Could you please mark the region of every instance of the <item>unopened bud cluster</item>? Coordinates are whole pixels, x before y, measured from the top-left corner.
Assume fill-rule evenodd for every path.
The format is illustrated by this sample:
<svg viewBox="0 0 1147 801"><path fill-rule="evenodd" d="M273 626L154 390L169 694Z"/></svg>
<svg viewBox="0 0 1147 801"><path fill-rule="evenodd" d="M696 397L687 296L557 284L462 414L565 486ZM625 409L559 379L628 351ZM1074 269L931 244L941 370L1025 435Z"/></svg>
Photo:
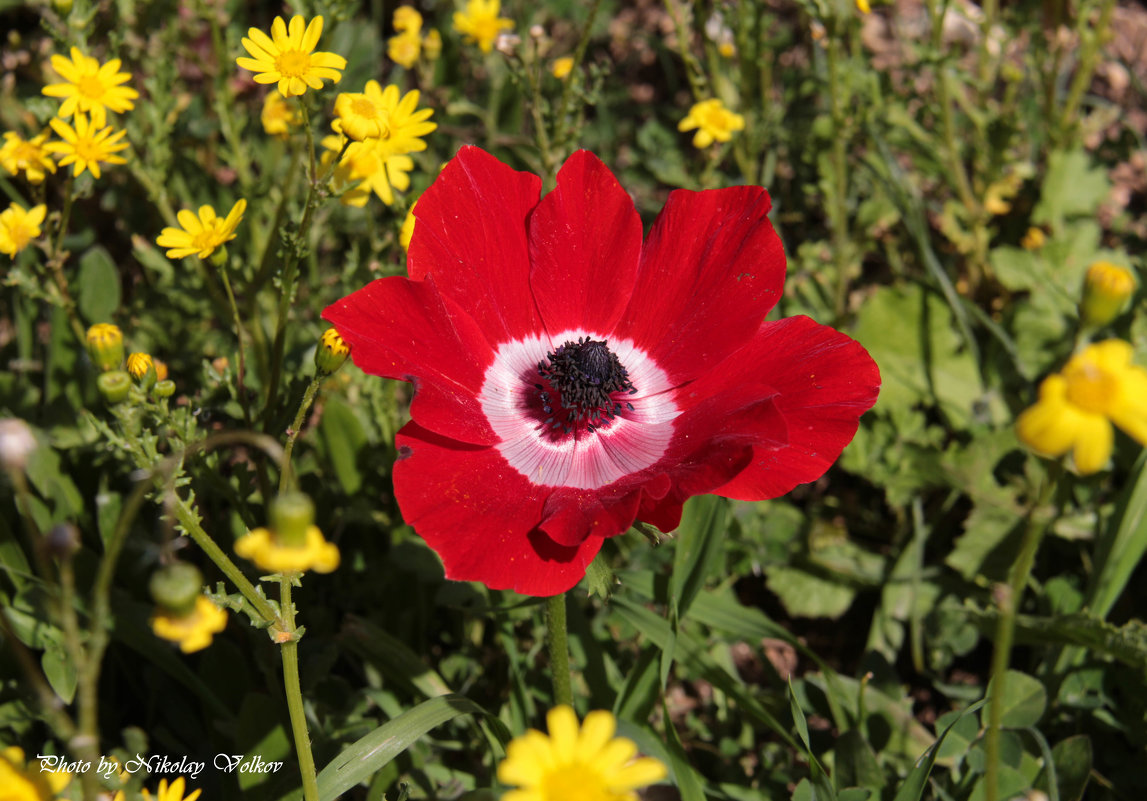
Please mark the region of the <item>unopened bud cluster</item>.
<svg viewBox="0 0 1147 801"><path fill-rule="evenodd" d="M167 368L164 363L153 359L149 354L139 352L128 355L125 362L124 338L121 330L112 323L100 323L89 327L86 336L86 346L91 361L101 372L97 379L97 388L108 403L113 404L124 402L130 398L133 387L138 386L145 394L160 399L172 397L176 388L174 382L167 379Z"/></svg>

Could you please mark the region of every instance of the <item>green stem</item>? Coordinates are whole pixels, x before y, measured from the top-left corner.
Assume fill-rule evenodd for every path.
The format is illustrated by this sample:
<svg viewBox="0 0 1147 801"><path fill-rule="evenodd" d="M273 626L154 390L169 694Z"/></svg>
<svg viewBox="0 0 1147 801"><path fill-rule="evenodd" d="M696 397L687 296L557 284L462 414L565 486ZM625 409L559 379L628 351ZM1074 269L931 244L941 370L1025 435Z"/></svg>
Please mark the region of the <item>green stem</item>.
<svg viewBox="0 0 1147 801"><path fill-rule="evenodd" d="M686 70L686 73L695 102L701 102L707 98L706 79L699 63L689 49L691 34L679 12L678 0L663 0L674 26L677 36L678 51Z"/></svg>
<svg viewBox="0 0 1147 801"><path fill-rule="evenodd" d="M303 787L305 801L318 801L317 777L307 726L301 688L298 659L298 641L295 619L295 612L291 596L291 588L296 574L288 574L280 577L280 606L283 614L284 632L281 648L283 664L284 685Z"/></svg>
<svg viewBox="0 0 1147 801"><path fill-rule="evenodd" d="M308 412L321 385L323 379L317 375L307 387L295 417L289 430L285 446L279 485L279 494L284 493L294 482L291 459L294 445L304 423Z"/></svg>
<svg viewBox="0 0 1147 801"><path fill-rule="evenodd" d="M1039 519L1040 510L1053 498L1060 468L1056 462L1045 479L1038 498L1030 513L1018 556L1012 566L1008 584L997 587L1000 616L998 622L991 667L991 680L992 692L989 702L988 726L985 736L986 763L985 768L986 801L999 801L998 785L999 781L1000 745L1003 711L1006 698L1006 678L1014 636L1016 616L1023 592L1029 580L1035 557L1043 537L1050 527L1052 517L1044 520Z"/></svg>
<svg viewBox="0 0 1147 801"><path fill-rule="evenodd" d="M566 612L566 597L564 593L546 598L545 612L547 633L546 637L554 692L553 702L555 706L562 705L572 705L572 696Z"/></svg>
<svg viewBox="0 0 1147 801"><path fill-rule="evenodd" d="M1097 64L1101 45L1107 41L1111 19L1116 5L1115 0L1105 0L1100 11L1100 16L1094 29L1089 36L1084 33L1083 28L1086 24L1086 14L1080 14L1080 28L1078 32L1083 42L1082 52L1065 101L1056 131L1059 144L1064 144L1075 123L1075 116L1084 92L1090 84Z"/></svg>
<svg viewBox="0 0 1147 801"><path fill-rule="evenodd" d="M836 283L834 295L834 316L839 323L846 313L850 276L849 272L851 251L848 228L847 195L848 191L847 150L848 139L844 108L844 98L839 76L840 37L836 31L830 31L828 35L827 62L829 77L829 89L834 138L832 151L833 173L833 195L829 201L833 255L836 271Z"/></svg>
<svg viewBox="0 0 1147 801"><path fill-rule="evenodd" d="M227 577L256 611L268 623L275 623L279 616L266 598L261 595L236 565L205 531L198 521L194 512L183 498L176 495L171 504L174 515L193 540Z"/></svg>
<svg viewBox="0 0 1147 801"><path fill-rule="evenodd" d="M238 342L238 371L237 378L239 399L246 427L251 428L252 424L245 383L246 362L245 357L245 335L240 314L231 285L228 268L226 263L220 271L224 288L231 308Z"/></svg>
<svg viewBox="0 0 1147 801"><path fill-rule="evenodd" d="M573 56L573 64L568 79L564 82L556 119L553 139L556 145L564 151L568 135L566 127L566 115L575 82L579 79L579 68L583 61L593 26L601 4L601 0L594 0L589 12L587 19Z"/></svg>

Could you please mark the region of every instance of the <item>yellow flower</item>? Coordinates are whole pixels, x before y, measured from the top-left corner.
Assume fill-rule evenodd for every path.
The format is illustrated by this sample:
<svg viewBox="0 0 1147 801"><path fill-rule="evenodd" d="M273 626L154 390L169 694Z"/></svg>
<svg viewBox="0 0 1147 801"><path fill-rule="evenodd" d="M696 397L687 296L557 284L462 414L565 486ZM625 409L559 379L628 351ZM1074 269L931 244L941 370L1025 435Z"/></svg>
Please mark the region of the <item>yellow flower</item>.
<svg viewBox="0 0 1147 801"><path fill-rule="evenodd" d="M552 69L552 73L555 78L563 79L569 75L572 70L574 63L574 58L566 56L557 59L553 62Z"/></svg>
<svg viewBox="0 0 1147 801"><path fill-rule="evenodd" d="M408 251L413 234L416 220L414 213L416 203L411 205L400 230L399 239L400 245L403 247L404 251Z"/></svg>
<svg viewBox="0 0 1147 801"><path fill-rule="evenodd" d="M377 81L372 80L367 82L362 93L342 93L336 98L335 107L336 120L332 121L332 128L338 133L342 133L355 140L377 139L383 152L397 154L426 150L426 143L420 139L437 128L437 124L428 121L434 110L427 108L416 110L419 98L418 89L400 96L399 88L392 84L383 89Z"/></svg>
<svg viewBox="0 0 1147 801"><path fill-rule="evenodd" d="M29 140L24 140L19 134L10 131L4 133L4 143L0 148L0 163L6 171L14 175L24 172L27 179L33 185L41 183L45 178L47 172L55 173L56 165L44 146L48 135L45 131Z"/></svg>
<svg viewBox="0 0 1147 801"><path fill-rule="evenodd" d="M497 773L499 781L521 788L505 793L502 801L564 801L575 798L579 801L637 801L636 789L662 780L667 774L664 764L653 758L634 758L638 749L631 740L613 737L616 727L615 717L608 711L590 711L579 731L577 717L570 706L557 706L547 714L549 737L533 729L509 743L505 760L499 765Z"/></svg>
<svg viewBox="0 0 1147 801"><path fill-rule="evenodd" d="M1113 446L1113 422L1142 445L1147 445L1147 370L1132 364L1133 347L1125 341L1112 339L1089 346L1069 360L1061 373L1049 376L1041 383L1038 402L1019 415L1016 424L1017 435L1024 444L1041 455L1057 458L1071 450L1076 469L1082 474L1094 473L1103 468L1111 457Z"/></svg>
<svg viewBox="0 0 1147 801"><path fill-rule="evenodd" d="M131 74L118 72L122 62L118 59L113 59L101 66L96 59L82 54L77 48L71 47L71 60L59 55L52 55L51 65L67 82L46 85L41 92L50 97L65 98L57 115L66 119L77 113L89 114L94 128L102 128L107 124L106 111L123 112L134 108L132 100L139 97L137 90L121 85L131 79Z"/></svg>
<svg viewBox="0 0 1147 801"><path fill-rule="evenodd" d="M401 32L411 32L416 33L420 32L423 21L421 14L412 6L405 5L397 7L392 18L392 23L395 30Z"/></svg>
<svg viewBox="0 0 1147 801"><path fill-rule="evenodd" d="M694 104L686 117L678 124L678 131L698 130L693 139L694 146L698 148L706 148L715 142L730 142L732 132L745 129L745 122L742 116L726 109L719 99L714 98Z"/></svg>
<svg viewBox="0 0 1147 801"><path fill-rule="evenodd" d="M413 161L407 154L392 155L380 139L369 139L362 142L351 142L334 173L332 181L336 193L341 193L340 202L345 206L364 207L372 191L387 205L392 205L395 201L394 189L405 191L410 185L409 173L414 167ZM343 138L329 135L322 140L322 145L331 152L324 155L324 163L328 163L342 148Z"/></svg>
<svg viewBox="0 0 1147 801"><path fill-rule="evenodd" d="M214 635L224 630L227 622L226 610L221 609L205 596L199 595L191 612L181 616L175 616L171 612L160 609L154 614L150 621L154 633L161 638L178 643L182 652L191 653L204 649L211 644ZM164 798L161 784L160 798Z"/></svg>
<svg viewBox="0 0 1147 801"><path fill-rule="evenodd" d="M156 801L197 801L202 791L198 789L188 795L184 796L185 779L181 776L169 784L166 778L160 780ZM150 801L153 797L147 789L142 789L142 795Z"/></svg>
<svg viewBox="0 0 1147 801"><path fill-rule="evenodd" d="M869 0L855 0L857 9L864 14L869 14L871 11Z"/></svg>
<svg viewBox="0 0 1147 801"><path fill-rule="evenodd" d="M0 252L13 258L33 240L41 235L41 225L46 215L46 205L40 204L26 211L21 205L12 202L6 210L0 213Z"/></svg>
<svg viewBox="0 0 1147 801"><path fill-rule="evenodd" d="M503 30L513 29L513 20L499 17L500 9L500 0L467 0L465 10L454 13L453 22L455 30L464 36L467 42L476 42L484 54L491 52L496 39Z"/></svg>
<svg viewBox="0 0 1147 801"><path fill-rule="evenodd" d="M127 161L122 157L114 154L127 148L129 143L118 141L125 136L126 130L114 132L111 126L96 130L100 127L93 124L82 114L77 113L74 120L75 128L58 119L49 120L51 127L65 141L59 142L49 142L44 146L47 151L63 155L59 162L60 167L73 164L73 174L76 178L88 169L96 180L101 176L100 163L115 164L123 164Z"/></svg>
<svg viewBox="0 0 1147 801"><path fill-rule="evenodd" d="M277 91L271 91L265 97L261 114L261 122L265 132L269 135L284 139L288 137L291 128L298 127L302 122L301 116L295 106L288 102Z"/></svg>
<svg viewBox="0 0 1147 801"><path fill-rule="evenodd" d="M246 199L240 199L233 206L226 218L219 218L211 206L205 204L199 208L198 215L187 209L181 210L176 217L183 228L165 227L156 241L159 246L169 248L166 253L169 258L180 259L194 254L203 259L208 258L216 249L235 238L235 231L243 216L246 206Z"/></svg>
<svg viewBox="0 0 1147 801"><path fill-rule="evenodd" d="M1040 228L1032 226L1027 230L1021 241L1021 246L1026 250L1033 251L1042 248L1046 240L1046 235Z"/></svg>
<svg viewBox="0 0 1147 801"><path fill-rule="evenodd" d="M256 28L250 28L242 43L252 58L240 57L236 60L238 66L256 73L254 79L257 83L266 84L277 83L278 92L285 97L303 95L309 88L317 90L322 88L322 80L329 80L337 84L341 79L341 72L346 66L346 58L330 52L314 51L323 28L323 16L317 16L307 25L301 15L295 15L287 26L282 17L276 17L272 24L270 36Z"/></svg>
<svg viewBox="0 0 1147 801"><path fill-rule="evenodd" d="M1134 274L1127 268L1103 261L1099 261L1090 265L1086 274L1080 309L1081 320L1085 326L1098 327L1110 323L1120 314L1137 287Z"/></svg>
<svg viewBox="0 0 1147 801"><path fill-rule="evenodd" d="M441 35L437 29L431 29L425 36L422 45L424 55L428 61L434 61L440 56L442 47Z"/></svg>
<svg viewBox="0 0 1147 801"><path fill-rule="evenodd" d="M339 566L340 556L337 546L326 541L318 527L310 524L306 529L305 544L299 548L281 543L274 532L266 528L257 528L237 540L233 547L237 554L254 562L259 569L274 573L299 572L311 570L322 573L330 573Z"/></svg>
<svg viewBox="0 0 1147 801"><path fill-rule="evenodd" d="M12 745L0 751L0 798L4 801L54 801L71 780L71 774L65 771L41 771L38 765L26 766L24 750Z"/></svg>
<svg viewBox="0 0 1147 801"><path fill-rule="evenodd" d="M421 36L417 29L401 33L388 39L387 44L388 57L394 62L407 69L412 68L419 58L421 47Z"/></svg>

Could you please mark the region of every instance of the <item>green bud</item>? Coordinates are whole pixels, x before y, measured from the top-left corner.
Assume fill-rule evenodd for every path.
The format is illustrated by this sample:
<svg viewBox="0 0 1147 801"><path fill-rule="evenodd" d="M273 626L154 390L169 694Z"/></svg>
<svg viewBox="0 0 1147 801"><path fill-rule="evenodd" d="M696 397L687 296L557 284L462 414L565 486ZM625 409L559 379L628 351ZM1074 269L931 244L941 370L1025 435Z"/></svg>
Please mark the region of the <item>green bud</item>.
<svg viewBox="0 0 1147 801"><path fill-rule="evenodd" d="M221 245L215 249L209 257L209 263L213 266L220 269L226 266L228 259L228 253L225 245Z"/></svg>
<svg viewBox="0 0 1147 801"><path fill-rule="evenodd" d="M1126 268L1106 262L1100 261L1091 264L1086 274L1080 309L1081 320L1086 327L1101 327L1111 322L1120 314L1135 291L1136 285L1134 274Z"/></svg>
<svg viewBox="0 0 1147 801"><path fill-rule="evenodd" d="M183 562L176 562L162 567L152 575L149 584L149 591L155 603L173 616L180 617L190 613L194 608L203 586L203 578L201 572L193 565Z"/></svg>
<svg viewBox="0 0 1147 801"><path fill-rule="evenodd" d="M349 347L335 328L330 328L323 333L315 353L315 362L317 370L320 374L329 375L338 370L346 361L350 352Z"/></svg>
<svg viewBox="0 0 1147 801"><path fill-rule="evenodd" d="M307 531L314 523L314 504L306 494L298 492L282 493L272 501L269 510L270 527L280 543L288 547L305 547Z"/></svg>
<svg viewBox="0 0 1147 801"><path fill-rule="evenodd" d="M86 332L86 346L92 362L103 372L119 369L123 362L124 356L123 336L121 331L116 325L105 323L101 323L91 326Z"/></svg>
<svg viewBox="0 0 1147 801"><path fill-rule="evenodd" d="M114 404L122 402L127 399L132 386L131 375L121 370L102 373L97 379L97 387L108 404Z"/></svg>
<svg viewBox="0 0 1147 801"><path fill-rule="evenodd" d="M158 398L168 398L172 396L176 389L175 383L169 379L165 379L157 382L152 390L154 395Z"/></svg>

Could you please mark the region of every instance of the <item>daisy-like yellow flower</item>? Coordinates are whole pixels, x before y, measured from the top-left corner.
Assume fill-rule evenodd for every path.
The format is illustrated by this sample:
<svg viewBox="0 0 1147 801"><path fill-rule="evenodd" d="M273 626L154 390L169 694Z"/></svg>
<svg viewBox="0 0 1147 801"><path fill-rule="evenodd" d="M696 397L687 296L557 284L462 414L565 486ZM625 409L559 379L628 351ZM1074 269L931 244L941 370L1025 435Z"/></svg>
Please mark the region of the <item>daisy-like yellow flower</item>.
<svg viewBox="0 0 1147 801"><path fill-rule="evenodd" d="M417 31L413 32L404 32L392 37L387 40L387 54L390 59L406 69L412 68L417 62L420 55L422 42L421 35Z"/></svg>
<svg viewBox="0 0 1147 801"><path fill-rule="evenodd" d="M423 53L428 61L434 61L440 56L442 47L441 35L437 29L430 29L425 36L422 43Z"/></svg>
<svg viewBox="0 0 1147 801"><path fill-rule="evenodd" d="M855 0L857 9L864 14L868 14L871 13L871 8L869 0Z"/></svg>
<svg viewBox="0 0 1147 801"><path fill-rule="evenodd" d="M357 141L376 138L385 153L399 154L426 150L426 144L421 138L438 128L436 124L427 120L434 114L431 108L417 109L420 93L416 89L401 95L398 87L392 84L383 89L377 81L372 80L367 82L362 93L342 93L336 98L335 107L336 118L332 123L332 129Z"/></svg>
<svg viewBox="0 0 1147 801"><path fill-rule="evenodd" d="M308 570L324 573L332 572L339 566L340 554L337 546L326 541L318 527L311 525L306 528L305 543L297 547L283 543L273 530L265 528L257 528L235 541L234 549L237 554L252 561L262 570L272 573L302 572Z"/></svg>
<svg viewBox="0 0 1147 801"><path fill-rule="evenodd" d="M341 72L346 66L346 59L334 53L315 51L323 26L323 16L317 16L306 25L301 15L294 15L287 26L282 17L276 17L272 24L270 36L256 28L250 28L242 43L251 57L239 57L236 61L238 66L256 73L253 79L258 83L267 84L276 83L279 93L285 97L303 95L309 88L317 90L322 88L322 81L327 79L337 84L341 79Z"/></svg>
<svg viewBox="0 0 1147 801"><path fill-rule="evenodd" d="M241 222L247 204L245 199L240 199L234 205L225 218L218 217L212 206L204 205L198 209L198 216L190 210L184 209L177 213L177 218L182 228L165 227L156 241L159 246L167 248L166 254L168 258L179 259L196 254L201 259L207 259L218 248L235 238L237 225Z"/></svg>
<svg viewBox="0 0 1147 801"><path fill-rule="evenodd" d="M693 146L704 149L715 142L729 142L733 132L743 130L745 126L744 117L726 109L720 99L713 98L694 104L686 117L678 124L678 130L683 131L698 129L693 139Z"/></svg>
<svg viewBox="0 0 1147 801"><path fill-rule="evenodd" d="M0 213L0 252L13 258L33 240L41 235L41 225L46 217L46 206L41 204L26 211L21 205L12 202L7 209Z"/></svg>
<svg viewBox="0 0 1147 801"><path fill-rule="evenodd" d="M73 174L76 178L88 169L96 180L101 176L100 164L124 164L127 160L115 154L127 148L129 143L119 141L126 135L126 129L113 133L112 126L100 128L89 121L85 115L77 113L74 120L75 128L59 119L50 119L50 125L63 141L59 142L48 142L44 147L49 152L61 155L59 166L73 165Z"/></svg>
<svg viewBox="0 0 1147 801"><path fill-rule="evenodd" d="M477 43L483 53L490 53L500 32L514 28L512 20L499 17L500 9L500 0L467 0L465 10L454 12L453 21L455 30L464 36L467 42Z"/></svg>
<svg viewBox="0 0 1147 801"><path fill-rule="evenodd" d="M1038 402L1023 412L1016 421L1016 431L1020 441L1041 455L1057 457L1071 451L1076 469L1082 474L1096 473L1107 464L1113 449L1113 422L1142 445L1147 445L1147 370L1132 364L1133 347L1125 341L1112 339L1088 346L1069 360L1061 373L1049 376L1041 383Z"/></svg>
<svg viewBox="0 0 1147 801"><path fill-rule="evenodd" d="M553 76L559 80L567 77L571 73L574 63L574 58L567 56L556 59L553 63L551 70Z"/></svg>
<svg viewBox="0 0 1147 801"><path fill-rule="evenodd" d="M198 788L185 796L185 778L181 776L169 784L166 778L160 780L157 793L154 797L146 788L142 790L143 797L150 800L154 798L158 801L197 801L202 791Z"/></svg>
<svg viewBox="0 0 1147 801"><path fill-rule="evenodd" d="M414 161L406 154L394 155L388 152L388 147L379 139L368 139L361 142L352 142L336 168L332 180L334 190L340 194L340 201L344 206L364 207L372 191L387 205L393 205L395 201L394 190L405 191L410 187L409 173L414 167ZM324 155L323 163L328 163L341 151L344 139L336 136L326 136L321 143L330 152Z"/></svg>
<svg viewBox="0 0 1147 801"><path fill-rule="evenodd" d="M1043 230L1033 226L1028 229L1021 241L1021 246L1026 250L1032 251L1041 249L1046 241L1046 236Z"/></svg>
<svg viewBox="0 0 1147 801"><path fill-rule="evenodd" d="M580 729L576 715L570 706L558 706L547 713L548 736L534 729L510 742L505 760L498 767L497 775L501 782L519 787L503 795L503 801L564 801L575 798L579 801L637 801L636 789L663 780L667 774L665 766L658 760L646 757L636 759L637 747L630 739L614 737L617 722L609 711L590 711Z"/></svg>
<svg viewBox="0 0 1147 801"><path fill-rule="evenodd" d="M12 746L0 750L0 798L4 801L55 801L73 777L66 771L41 771L38 765L26 765L24 752L20 747Z"/></svg>
<svg viewBox="0 0 1147 801"><path fill-rule="evenodd" d="M34 185L43 182L47 173L55 173L56 165L49 155L44 145L48 135L45 131L29 140L24 140L19 134L10 131L4 133L4 143L0 148L0 163L6 171L14 175L23 172L29 183Z"/></svg>
<svg viewBox="0 0 1147 801"><path fill-rule="evenodd" d="M176 615L160 607L149 621L154 633L159 637L179 644L181 652L192 653L203 649L210 645L215 635L225 629L227 621L226 610L221 609L205 596L200 595L196 598L193 610L186 614ZM163 789L161 784L161 799Z"/></svg>
<svg viewBox="0 0 1147 801"><path fill-rule="evenodd" d="M94 128L103 128L107 124L106 109L121 113L134 108L133 99L138 98L138 92L130 87L121 85L130 80L131 74L118 72L122 63L120 59L113 59L101 66L95 58L83 54L75 47L71 47L71 60L59 55L51 56L51 66L66 82L46 85L41 92L45 95L64 99L57 116L66 119L79 112L90 116Z"/></svg>
<svg viewBox="0 0 1147 801"><path fill-rule="evenodd" d="M392 19L393 26L396 31L409 33L410 32L416 33L420 32L423 22L421 14L413 7L406 4L395 9Z"/></svg>
<svg viewBox="0 0 1147 801"><path fill-rule="evenodd" d="M297 108L276 91L270 91L265 97L260 117L265 133L283 139L287 138L292 128L296 128L302 124L302 118Z"/></svg>

